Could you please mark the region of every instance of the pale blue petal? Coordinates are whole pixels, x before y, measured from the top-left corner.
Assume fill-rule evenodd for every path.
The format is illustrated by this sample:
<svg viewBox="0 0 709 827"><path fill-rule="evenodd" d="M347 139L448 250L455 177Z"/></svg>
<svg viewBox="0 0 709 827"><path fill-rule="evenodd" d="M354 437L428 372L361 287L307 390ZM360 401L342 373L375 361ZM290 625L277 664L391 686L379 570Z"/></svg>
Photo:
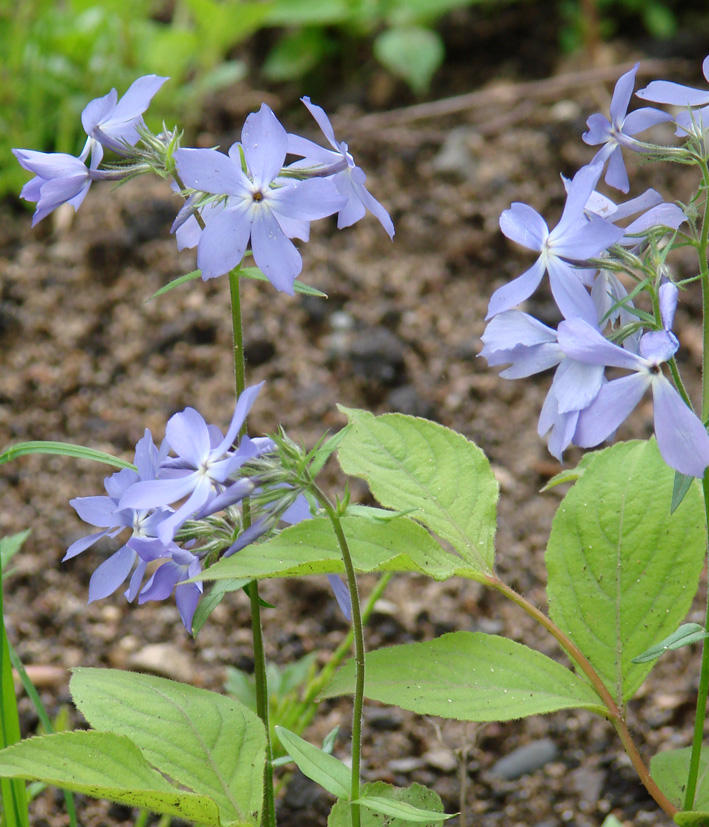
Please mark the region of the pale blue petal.
<svg viewBox="0 0 709 827"><path fill-rule="evenodd" d="M604 373L604 367L580 362L570 358L566 358L559 364L552 383L552 390L557 402L557 409L560 415L581 410L589 406L597 395L603 383Z"/></svg>
<svg viewBox="0 0 709 827"><path fill-rule="evenodd" d="M244 182L244 176L237 164L228 156L214 149L185 148L177 150L174 155L177 171L181 179L186 186L200 191L215 194L227 194L245 197L248 181Z"/></svg>
<svg viewBox="0 0 709 827"><path fill-rule="evenodd" d="M662 323L665 330L672 330L675 314L678 302L678 288L671 282L666 282L660 286L658 293L660 312Z"/></svg>
<svg viewBox="0 0 709 827"><path fill-rule="evenodd" d="M582 140L587 144L592 146L605 143L611 136L611 132L612 126L609 120L603 114L597 113L590 116L587 120L588 131L582 134Z"/></svg>
<svg viewBox="0 0 709 827"><path fill-rule="evenodd" d="M588 291L572 266L550 255L547 264L552 295L562 314L566 319L579 318L586 320L590 325L595 325L597 319L595 306Z"/></svg>
<svg viewBox="0 0 709 827"><path fill-rule="evenodd" d="M351 609L351 600L349 590L347 584L337 574L328 574L327 578L334 594L341 611L347 620L351 621L352 614Z"/></svg>
<svg viewBox="0 0 709 827"><path fill-rule="evenodd" d="M703 106L709 103L709 92L693 88L672 82L659 80L651 82L648 86L636 93L637 97L657 103L674 105L682 107L691 106Z"/></svg>
<svg viewBox="0 0 709 827"><path fill-rule="evenodd" d="M529 249L540 252L549 234L547 224L539 213L531 207L521 202L513 202L510 207L501 214L499 221L501 231L509 239Z"/></svg>
<svg viewBox="0 0 709 827"><path fill-rule="evenodd" d="M561 349L570 357L586 363L604 366L612 366L637 371L646 371L646 362L636 354L630 352L607 340L597 329L580 318L574 318L560 323L558 331L558 339Z"/></svg>
<svg viewBox="0 0 709 827"><path fill-rule="evenodd" d="M225 274L242 262L251 232L251 218L246 213L247 204L240 208L232 207L224 210L213 217L202 232L199 241L197 263L205 280Z"/></svg>
<svg viewBox="0 0 709 827"><path fill-rule="evenodd" d="M661 123L672 121L672 116L668 113L649 107L643 107L628 114L623 125L623 133L631 136Z"/></svg>
<svg viewBox="0 0 709 827"><path fill-rule="evenodd" d="M199 476L197 472L185 476L172 479L163 479L151 481L141 481L130 487L123 496L119 504L120 508L137 508L146 509L170 504L180 500L192 491Z"/></svg>
<svg viewBox="0 0 709 827"><path fill-rule="evenodd" d="M193 407L187 407L184 411L174 414L169 420L166 427L166 440L174 452L191 468L196 469L206 460L210 453L210 437L207 425L203 417Z"/></svg>
<svg viewBox="0 0 709 827"><path fill-rule="evenodd" d="M242 144L249 171L253 177L254 183L257 187L267 187L279 174L283 166L288 146L288 139L286 131L268 105L264 103L258 112L250 114L245 121L242 131Z"/></svg>
<svg viewBox="0 0 709 827"><path fill-rule="evenodd" d="M589 406L580 412L573 441L577 445L585 448L594 447L609 437L630 414L641 400L651 381L649 373L634 373L634 374L614 380L603 385L595 399Z"/></svg>
<svg viewBox="0 0 709 827"><path fill-rule="evenodd" d="M107 597L117 590L128 576L137 558L136 552L126 546L124 546L98 566L91 577L89 585L88 603Z"/></svg>
<svg viewBox="0 0 709 827"><path fill-rule="evenodd" d="M294 295L293 282L302 270L302 259L297 249L284 233L273 214L266 210L259 210L255 216L251 231L251 245L254 258L257 265L277 289L290 295Z"/></svg>
<svg viewBox="0 0 709 827"><path fill-rule="evenodd" d="M610 106L610 116L614 124L620 124L625 118L634 87L636 73L639 65L637 62L634 67L619 78L615 86Z"/></svg>
<svg viewBox="0 0 709 827"><path fill-rule="evenodd" d="M221 442L213 451L213 456L220 456L226 452L233 444L255 400L264 384L264 381L255 385L246 387L239 396L231 422L226 434Z"/></svg>
<svg viewBox="0 0 709 827"><path fill-rule="evenodd" d="M543 257L540 256L534 264L524 273L496 290L491 297L486 318L488 320L500 313L511 309L529 298L539 285L544 275L546 269Z"/></svg>
<svg viewBox="0 0 709 827"><path fill-rule="evenodd" d="M709 436L701 421L684 402L677 391L663 375L657 375L652 382L654 405L654 426L659 450L668 465L683 474L702 478L709 463Z"/></svg>

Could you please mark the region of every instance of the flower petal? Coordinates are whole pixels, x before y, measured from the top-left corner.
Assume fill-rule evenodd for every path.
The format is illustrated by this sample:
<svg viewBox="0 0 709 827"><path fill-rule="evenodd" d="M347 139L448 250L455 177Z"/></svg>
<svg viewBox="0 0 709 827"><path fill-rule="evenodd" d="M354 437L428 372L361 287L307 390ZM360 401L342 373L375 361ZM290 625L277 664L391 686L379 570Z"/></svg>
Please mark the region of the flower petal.
<svg viewBox="0 0 709 827"><path fill-rule="evenodd" d="M541 255L532 266L524 273L496 290L490 299L486 321L504 311L509 310L529 298L539 285L544 275L546 269L544 260Z"/></svg>
<svg viewBox="0 0 709 827"><path fill-rule="evenodd" d="M631 375L614 380L603 385L595 399L589 406L580 412L573 440L574 444L586 448L596 446L609 437L630 414L640 401L651 381L649 373L636 373Z"/></svg>
<svg viewBox="0 0 709 827"><path fill-rule="evenodd" d="M654 405L654 425L658 446L664 460L673 468L683 474L702 478L709 463L709 435L699 419L684 402L677 391L663 375L657 375L652 382Z"/></svg>

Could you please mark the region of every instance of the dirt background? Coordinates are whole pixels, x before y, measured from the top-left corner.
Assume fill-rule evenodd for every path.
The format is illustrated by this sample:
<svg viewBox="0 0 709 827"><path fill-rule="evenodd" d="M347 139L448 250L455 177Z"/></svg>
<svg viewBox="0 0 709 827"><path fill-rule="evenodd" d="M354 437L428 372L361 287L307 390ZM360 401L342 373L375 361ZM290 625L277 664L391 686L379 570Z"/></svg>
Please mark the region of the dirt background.
<svg viewBox="0 0 709 827"><path fill-rule="evenodd" d="M706 37L699 29L666 46L619 39L594 56L563 57L558 50L556 4L536 3L494 17L463 10L442 24L450 59L423 108L412 110L406 90L366 62L360 76L310 94L333 114L337 135L347 140L376 197L389 208L397 230L393 244L372 217L341 233L330 220L314 226L312 241L303 247L303 280L327 292L328 300L281 296L267 285L245 284L243 292L249 382L267 381L249 420L252 433L266 433L282 423L291 435L312 445L323 432L345 424L335 404L426 416L458 430L487 451L501 486L496 560L500 575L537 605L545 606L543 553L560 492L538 495L543 482L560 469L536 434L536 421L550 379L507 382L476 357L491 291L526 269L532 259L499 233L498 216L514 200L530 203L554 225L565 200L559 172L570 176L594 154L580 140L588 114L608 107L614 80L635 60L642 60L640 82L665 76L700 84ZM37 439L72 441L129 457L146 426L159 438L170 415L188 405L225 427L234 409L227 279L192 283L148 304L144 300L171 279L194 268L194 252L178 253L168 230L179 204L164 183L140 179L115 191L95 185L78 214L62 211L31 231L29 215L17 202L0 204L0 444ZM32 529L6 593L9 633L25 663L34 667L50 715L69 705L68 668L81 665L144 669L218 690L224 685L226 663L251 668L247 600L241 592L220 606L196 641L186 636L173 603L128 606L118 595L87 607L88 580L112 544L101 544L67 564L59 564L67 546L87 531L67 503L71 497L103 493L104 468L76 461L36 455L5 466L0 477L0 535ZM367 703L363 775L404 785L417 781L436 788L449 812L458 811L462 778L469 824L597 827L611 811L626 825L668 824L637 780L610 725L581 711L481 727L427 719ZM468 582L431 583L415 576L392 580L366 631L368 648L434 637L456 629L503 633L562 660L554 642L512 605ZM322 664L347 632L323 577L305 581L264 583L264 596L277 607L265 612L267 655L280 664L317 649ZM630 725L647 759L659 748L689 744L697 666L696 654L686 649L662 659L629 709ZM294 89L267 89L253 81L212 102L196 144L229 146L237 138L245 115L267 100L290 130L317 137ZM296 775L280 802L280 825L325 825L332 798ZM700 351L700 298L689 290L677 317L686 370L696 378ZM634 195L651 186L681 199L695 186L692 173L642 166L632 178ZM79 798L80 823L86 827L131 823L130 809ZM347 754L349 704L325 702L308 736L317 741L338 722L343 727L337 753ZM67 823L56 793L48 790L33 805L33 825L55 827ZM618 436L649 436L653 416L649 399ZM496 761L526 746L519 777L500 779ZM544 289L528 302L529 311L553 324L557 318ZM25 697L21 701L23 733L34 733L38 721ZM342 486L334 465L326 473L328 485ZM572 466L581 455L571 449L566 460ZM355 483L354 494L364 501L365 488ZM689 619L702 621L701 603Z"/></svg>

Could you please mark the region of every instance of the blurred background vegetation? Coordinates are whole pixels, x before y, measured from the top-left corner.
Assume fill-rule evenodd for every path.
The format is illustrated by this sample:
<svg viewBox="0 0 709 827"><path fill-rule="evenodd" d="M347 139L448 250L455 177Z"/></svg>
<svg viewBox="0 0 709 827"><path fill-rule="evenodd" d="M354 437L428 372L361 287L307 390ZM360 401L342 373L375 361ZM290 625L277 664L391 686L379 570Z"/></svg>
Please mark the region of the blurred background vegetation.
<svg viewBox="0 0 709 827"><path fill-rule="evenodd" d="M540 4L545 0L151 0L0 0L0 196L18 191L27 178L9 153L12 146L78 154L84 141L79 115L88 101L116 87L120 96L136 77L150 73L170 76L172 81L163 88L150 108L153 127L165 116L170 126L176 119L188 129L199 122L204 100L246 78L261 85L289 83L299 93L310 92L312 83L322 85L324 66L331 84L343 83L345 74L359 71L370 62L397 78L412 101L427 94L446 57L445 24L462 9L475 7L493 29L496 15ZM673 39L689 9L706 5L685 0L552 0L560 24L557 39L560 50L591 49L597 41L628 31L659 40ZM698 12L706 22L709 11Z"/></svg>

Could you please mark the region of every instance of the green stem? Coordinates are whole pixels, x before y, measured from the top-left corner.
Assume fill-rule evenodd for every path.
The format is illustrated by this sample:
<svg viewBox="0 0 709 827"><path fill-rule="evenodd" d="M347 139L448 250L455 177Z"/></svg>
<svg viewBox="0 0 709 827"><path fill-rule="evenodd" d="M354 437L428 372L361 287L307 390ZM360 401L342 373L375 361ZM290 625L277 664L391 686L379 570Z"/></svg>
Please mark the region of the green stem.
<svg viewBox="0 0 709 827"><path fill-rule="evenodd" d="M635 745L617 704L590 662L564 632L548 617L510 587L494 575L486 576L484 583L502 594L521 608L552 635L590 681L607 710L606 715L617 731L626 752L647 791L666 814L672 817L678 810L662 792L652 778Z"/></svg>
<svg viewBox="0 0 709 827"><path fill-rule="evenodd" d="M700 161L704 190L704 203L702 228L697 245L699 272L702 288L703 312L702 404L701 413L702 421L706 421L709 410L709 270L707 260L707 251L709 236L709 199L706 194L709 189L709 169L705 161ZM691 810L694 805L702 746L703 734L709 688L709 648L704 640L702 644L702 653L695 719L695 724L685 796L684 806L685 810ZM703 483L703 491L708 533L709 531L709 475L705 472ZM705 628L709 626L709 594L707 600Z"/></svg>
<svg viewBox="0 0 709 827"><path fill-rule="evenodd" d="M6 639L10 660L20 679L24 689L30 699L39 718L47 734L51 734L55 731L50 718L39 695L14 647L10 641ZM72 791L62 789L69 818L69 827L77 827L77 815Z"/></svg>
<svg viewBox="0 0 709 827"><path fill-rule="evenodd" d="M257 713L264 726L266 738L266 762L264 774L264 794L261 827L276 827L275 802L273 783L272 748L270 736L269 705L266 666L261 617L261 607L257 580L249 583L248 592L250 600L254 661L255 686L257 705ZM245 363L240 294L239 266L228 273L230 289L233 338L233 355L236 398L240 397L245 387ZM243 513L244 529L250 525L250 511L247 500L243 502ZM239 434L246 434L246 421Z"/></svg>
<svg viewBox="0 0 709 827"><path fill-rule="evenodd" d="M704 726L709 688L709 646L703 645L696 707L695 722L687 783L685 792L684 809L689 810L693 809L697 785L702 746ZM702 483L707 524L709 527L709 476L706 473ZM705 621L705 629L709 627L709 598L707 602Z"/></svg>
<svg viewBox="0 0 709 827"><path fill-rule="evenodd" d="M356 802L360 795L361 752L362 738L362 721L365 679L365 657L363 625L356 575L348 543L343 530L339 513L320 489L313 484L314 493L324 509L332 525L340 547L350 596L355 650L355 684L353 710L352 739L352 764L351 768L350 809L352 827L361 827L360 805Z"/></svg>

